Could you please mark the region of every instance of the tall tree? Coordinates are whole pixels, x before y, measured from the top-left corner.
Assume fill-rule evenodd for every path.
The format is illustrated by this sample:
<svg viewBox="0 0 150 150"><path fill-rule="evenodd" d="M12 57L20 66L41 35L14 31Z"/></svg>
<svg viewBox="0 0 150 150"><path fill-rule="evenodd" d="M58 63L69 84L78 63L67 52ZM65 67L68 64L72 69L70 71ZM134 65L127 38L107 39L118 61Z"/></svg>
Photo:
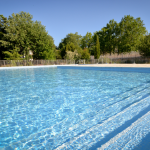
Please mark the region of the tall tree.
<svg viewBox="0 0 150 150"><path fill-rule="evenodd" d="M91 32L87 32L85 36L82 37L81 42L81 47L82 49L86 48L90 48L91 45L93 41L92 37L92 33Z"/></svg>
<svg viewBox="0 0 150 150"><path fill-rule="evenodd" d="M71 33L67 35L66 36L63 40L62 38L62 42L59 44L59 48L61 48L60 45L62 43L65 45L69 44L67 43L72 43L77 47L79 47L81 43L81 39L82 37L80 34L79 36L77 31L75 34Z"/></svg>
<svg viewBox="0 0 150 150"><path fill-rule="evenodd" d="M150 34L148 35L147 35L141 39L141 44L139 46L139 51L141 55L146 56L150 56Z"/></svg>
<svg viewBox="0 0 150 150"><path fill-rule="evenodd" d="M142 36L146 34L146 31L147 33L145 26L144 28L144 24L143 21L139 18L133 19L135 18L129 15L123 17L120 23L119 31L120 29L120 35L118 37L118 46L119 52L126 52L137 51L138 49L138 47L140 43Z"/></svg>
<svg viewBox="0 0 150 150"><path fill-rule="evenodd" d="M144 26L143 21L139 18L134 19L132 16L128 15L123 17L119 24L116 21L112 20L110 20L108 24L99 31L98 31L94 34L93 39L94 43L96 43L97 35L99 36L99 40L101 44L100 47L101 51L103 54L110 53L115 53L116 47L118 50L118 54L123 53L134 51L138 51L138 47L141 41L142 35L143 37L146 33L147 32L145 27Z"/></svg>
<svg viewBox="0 0 150 150"><path fill-rule="evenodd" d="M90 55L89 50L88 48L84 48L81 56L81 59L86 59L86 60L90 59Z"/></svg>
<svg viewBox="0 0 150 150"><path fill-rule="evenodd" d="M106 31L107 31L106 27L103 28L99 31L95 32L93 36L93 42L94 40L93 45L96 45L97 38L97 34L98 35L100 43L100 49L102 54L103 52L103 55L107 53L107 47L106 43L107 39L107 35ZM95 47L94 48L95 50Z"/></svg>
<svg viewBox="0 0 150 150"><path fill-rule="evenodd" d="M99 38L97 34L96 46L95 44L94 58L97 59L99 59L100 55L100 47Z"/></svg>
<svg viewBox="0 0 150 150"><path fill-rule="evenodd" d="M45 28L40 22L36 21L32 21L32 15L31 15L28 13L22 11L22 12L15 14L13 13L11 17L10 15L6 23L4 23L5 30L6 32L4 35L3 39L0 41L5 48L10 49L7 51L3 53L7 56L6 59L10 59L10 57L14 58L15 59L19 59L17 58L12 57L12 53L14 56L25 55L25 58L28 59L29 57L29 51L30 49L33 53L33 58L36 59L55 59L55 49L54 42L51 36L46 32ZM18 53L17 55L15 54Z"/></svg>
<svg viewBox="0 0 150 150"><path fill-rule="evenodd" d="M77 31L75 34L71 33L67 35L63 40L62 38L62 41L59 45L59 50L60 48L62 58L64 58L66 54L67 51L72 51L73 53L76 49L79 55L80 56L82 52L82 50L80 46L81 42L81 40L82 36L80 35L78 35Z"/></svg>
<svg viewBox="0 0 150 150"><path fill-rule="evenodd" d="M94 48L93 50L94 46L93 48L94 42L93 44L94 40L93 42L93 37L91 32L87 32L85 36L82 37L81 42L81 48L83 49L88 48L89 51L91 55L94 55Z"/></svg>
<svg viewBox="0 0 150 150"><path fill-rule="evenodd" d="M111 19L105 28L105 36L106 34L105 40L105 44L106 52L111 54L111 53L115 53L115 49L117 45L117 38L118 34L117 33L117 29L118 25L116 21L112 20Z"/></svg>
<svg viewBox="0 0 150 150"><path fill-rule="evenodd" d="M0 41L3 40L4 36L5 32L6 34L4 23L5 23L7 22L7 18L2 15L0 15ZM4 51L8 50L3 46L1 42L0 43L0 59L4 59L5 55L4 57L3 51Z"/></svg>

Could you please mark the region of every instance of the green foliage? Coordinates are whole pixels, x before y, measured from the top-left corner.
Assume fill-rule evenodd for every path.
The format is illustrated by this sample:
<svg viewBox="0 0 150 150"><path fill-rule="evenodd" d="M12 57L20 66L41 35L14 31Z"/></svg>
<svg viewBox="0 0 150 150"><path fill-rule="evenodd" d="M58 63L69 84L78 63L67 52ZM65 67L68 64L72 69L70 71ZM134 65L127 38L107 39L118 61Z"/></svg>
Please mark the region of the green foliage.
<svg viewBox="0 0 150 150"><path fill-rule="evenodd" d="M88 48L89 50L90 55L94 55L94 42L93 44L94 40L93 42L93 37L91 32L87 32L85 36L82 37L81 41L81 45L80 45L82 49Z"/></svg>
<svg viewBox="0 0 150 150"><path fill-rule="evenodd" d="M56 50L55 55L56 53L56 59L62 59L61 55L61 51L60 50Z"/></svg>
<svg viewBox="0 0 150 150"><path fill-rule="evenodd" d="M65 47L68 43L72 43L76 46L74 47L79 47L79 46L81 42L81 37L83 36L79 35L78 35L77 31L75 34L71 33L67 35L66 36L63 40L62 38L62 41L59 45L59 49L61 49L64 45Z"/></svg>
<svg viewBox="0 0 150 150"><path fill-rule="evenodd" d="M0 41L3 37L4 32L5 33L4 23L6 23L7 18L6 18L2 15L0 15Z"/></svg>
<svg viewBox="0 0 150 150"><path fill-rule="evenodd" d="M5 56L3 52L7 50L2 44L1 39L2 41L5 33L6 33L4 23L6 23L7 19L8 18L6 18L2 15L0 15L0 59L4 59Z"/></svg>
<svg viewBox="0 0 150 150"><path fill-rule="evenodd" d="M21 55L17 52L19 52L19 48L17 47L13 48L15 49L9 51L5 51L3 52L5 55L5 59L8 60L20 60L21 59Z"/></svg>
<svg viewBox="0 0 150 150"><path fill-rule="evenodd" d="M118 24L115 20L110 20L108 24L103 28L95 33L94 32L93 39L93 45L96 45L97 35L99 36L99 40L101 44L100 46L101 52L101 53L105 54L107 53L112 54L110 53L115 53L117 49L118 54L123 53L134 51L137 51L141 41L142 36L145 35L146 31L146 29L144 26L143 21L139 18L134 19L132 16L128 15L129 16L125 16Z"/></svg>
<svg viewBox="0 0 150 150"><path fill-rule="evenodd" d="M94 57L95 59L99 59L100 55L100 47L99 38L97 34L97 38L94 52Z"/></svg>
<svg viewBox="0 0 150 150"><path fill-rule="evenodd" d="M75 34L71 33L66 36L66 38L62 39L62 41L59 45L59 50L60 48L62 58L66 58L66 54L68 50L69 51L74 52L76 49L77 53L78 51L79 57L82 52L82 50L80 46L81 42L81 37L83 36L79 35L78 35L77 31Z"/></svg>
<svg viewBox="0 0 150 150"><path fill-rule="evenodd" d="M105 29L106 29L105 32L106 32L105 43L106 52L109 53L110 53L110 55L115 52L115 48L117 44L117 38L118 34L117 36L117 31L116 31L118 27L118 25L116 21L112 20L110 20Z"/></svg>
<svg viewBox="0 0 150 150"><path fill-rule="evenodd" d="M75 43L69 42L71 43L67 43L66 47L66 51L70 51L74 52L76 48L74 44Z"/></svg>
<svg viewBox="0 0 150 150"><path fill-rule="evenodd" d="M74 60L78 59L79 55L76 49L74 52L70 51L67 51L65 57L64 58L68 60Z"/></svg>
<svg viewBox="0 0 150 150"><path fill-rule="evenodd" d="M144 56L150 56L150 34L146 36L142 39L141 38L141 43L139 47L140 54Z"/></svg>
<svg viewBox="0 0 150 150"><path fill-rule="evenodd" d="M90 59L90 54L88 48L87 48L83 49L83 50L82 54L81 59L86 59L86 60Z"/></svg>
<svg viewBox="0 0 150 150"><path fill-rule="evenodd" d="M107 45L106 44L107 40L106 42L107 36L107 32L106 34L107 29L105 27L100 30L102 31L95 32L93 36L93 42L94 40L93 45L95 51L95 47L97 39L97 35L98 35L100 43L102 43L100 45L101 53L105 54L109 51L107 51Z"/></svg>
<svg viewBox="0 0 150 150"><path fill-rule="evenodd" d="M85 36L82 37L81 42L81 48L83 49L87 47L88 48L90 48L93 42L92 33L91 32L87 32Z"/></svg>
<svg viewBox="0 0 150 150"><path fill-rule="evenodd" d="M29 56L29 51L30 49L33 53L33 58L36 59L55 59L55 48L53 38L46 32L45 28L40 22L36 21L32 21L32 17L29 13L23 12L19 12L21 13L15 14L13 13L11 17L10 15L8 19L4 25L6 33L4 34L3 35L3 39L0 40L0 41L4 47L8 49L12 49L13 50L8 52L13 53L15 46L19 48L19 49L18 53L21 55L25 55L26 60L27 59L31 56ZM7 59L8 54L4 57Z"/></svg>
<svg viewBox="0 0 150 150"><path fill-rule="evenodd" d="M22 11L21 13L13 14L7 18L0 14L0 59L21 59L20 56L25 56L25 59L29 59L32 57L35 59L45 59L49 60L65 58L66 59L76 59L74 60L83 59L90 59L90 54L95 56L96 59L99 59L100 53L105 54L109 53L110 55L113 53L118 52L118 54L123 53L140 50L140 53L144 56L149 56L149 36L143 37L147 32L142 20L140 18L136 18L136 19L129 15L123 17L119 23L111 19L108 24L99 31L95 32L92 37L92 33L88 32L83 37L76 32L75 34L71 33L67 35L61 42L58 47L59 51L56 51L56 47L55 47L53 38L49 35L44 26L38 21L32 21L33 16L28 13ZM29 51L33 51L33 56L29 55Z"/></svg>
<svg viewBox="0 0 150 150"><path fill-rule="evenodd" d="M128 15L126 16L124 16L119 24L119 29L120 33L118 37L118 44L119 54L120 52L122 53L126 52L137 51L138 49L138 45L139 47L140 43L142 36L146 34L146 32L147 32L145 27L144 26L143 21L139 18L134 19L132 16Z"/></svg>

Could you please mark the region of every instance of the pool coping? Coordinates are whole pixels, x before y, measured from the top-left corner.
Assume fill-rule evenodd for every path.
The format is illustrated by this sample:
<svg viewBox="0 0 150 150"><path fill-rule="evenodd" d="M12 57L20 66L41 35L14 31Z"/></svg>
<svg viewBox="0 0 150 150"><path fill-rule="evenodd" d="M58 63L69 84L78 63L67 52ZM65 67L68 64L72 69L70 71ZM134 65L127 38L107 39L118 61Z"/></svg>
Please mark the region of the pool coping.
<svg viewBox="0 0 150 150"><path fill-rule="evenodd" d="M121 68L119 67L123 68L121 67L125 68L123 67L139 68L150 68L150 64L80 64L82 65L78 64L80 65L76 64L72 64L68 65L47 65L33 66L22 66L8 67L0 67L0 69L10 69L25 68L33 68L48 67L55 67L60 66L58 67L63 66L67 66L72 67L70 66L75 67L73 66L80 67L117 67Z"/></svg>
<svg viewBox="0 0 150 150"><path fill-rule="evenodd" d="M128 67L141 68L150 68L150 64L88 64L90 65L85 64L87 65L79 65L77 66L82 66L87 67L85 66L90 67Z"/></svg>

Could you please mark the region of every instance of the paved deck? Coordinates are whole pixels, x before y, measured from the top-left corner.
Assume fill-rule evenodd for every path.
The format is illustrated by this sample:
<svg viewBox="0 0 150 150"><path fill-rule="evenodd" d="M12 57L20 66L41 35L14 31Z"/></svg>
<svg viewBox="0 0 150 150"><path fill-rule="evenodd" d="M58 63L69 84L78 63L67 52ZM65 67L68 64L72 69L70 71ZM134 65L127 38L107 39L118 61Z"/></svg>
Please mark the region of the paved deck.
<svg viewBox="0 0 150 150"><path fill-rule="evenodd" d="M146 68L150 68L150 64L93 64L89 65L85 64L87 65L79 65L77 66L82 66L86 67L84 66L91 67L135 67Z"/></svg>

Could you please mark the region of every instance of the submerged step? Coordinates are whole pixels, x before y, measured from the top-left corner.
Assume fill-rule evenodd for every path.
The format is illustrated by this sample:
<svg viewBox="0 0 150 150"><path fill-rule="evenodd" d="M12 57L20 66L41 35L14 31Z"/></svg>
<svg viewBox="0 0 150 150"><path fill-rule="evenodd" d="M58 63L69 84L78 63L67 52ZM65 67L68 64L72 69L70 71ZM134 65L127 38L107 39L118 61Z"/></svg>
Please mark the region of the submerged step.
<svg viewBox="0 0 150 150"><path fill-rule="evenodd" d="M136 121L130 126L126 129L124 130L120 133L116 135L116 136L106 143L99 148L97 149L100 150L104 150L106 149L108 150L117 149L115 150L120 149L134 149L142 140L146 135L150 133L150 111L144 115ZM143 148L144 150L144 147ZM146 147L145 148L146 150Z"/></svg>
<svg viewBox="0 0 150 150"><path fill-rule="evenodd" d="M86 131L86 132L80 135L75 137L70 141L63 144L57 148L57 150L62 149L88 149L98 142L104 138L116 129L118 128L125 123L126 123L126 121L130 120L135 116L139 114L140 112L149 107L150 110L150 97L147 97L147 98L143 100L132 105L123 111L105 121L101 124L98 124L87 130Z"/></svg>

